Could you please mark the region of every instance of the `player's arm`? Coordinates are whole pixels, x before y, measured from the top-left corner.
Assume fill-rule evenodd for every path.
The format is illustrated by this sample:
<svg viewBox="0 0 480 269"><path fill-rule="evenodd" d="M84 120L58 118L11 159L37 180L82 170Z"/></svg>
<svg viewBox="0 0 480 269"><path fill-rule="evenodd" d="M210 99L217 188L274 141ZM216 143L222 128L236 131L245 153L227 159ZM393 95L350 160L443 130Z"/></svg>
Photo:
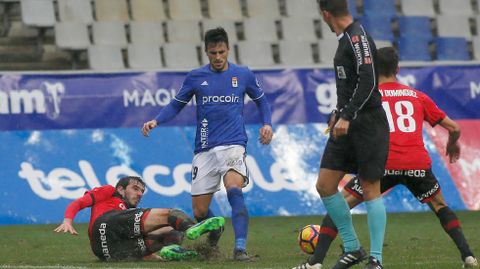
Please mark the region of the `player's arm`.
<svg viewBox="0 0 480 269"><path fill-rule="evenodd" d="M93 204L93 198L89 192L87 192L84 196L70 203L66 209L63 222L58 227L53 230L56 232L60 232L67 233L67 232L73 235L78 235L78 233L73 226L73 221L75 217L78 212L86 207L94 205Z"/></svg>
<svg viewBox="0 0 480 269"><path fill-rule="evenodd" d="M263 126L259 129L260 138L260 142L265 145L269 144L272 140L273 134L271 119L271 111L270 106L266 97L257 80L252 72L249 73L250 77L248 81L247 88L247 93L252 100L254 101L260 112L262 120Z"/></svg>
<svg viewBox="0 0 480 269"><path fill-rule="evenodd" d="M375 72L371 48L364 31L361 35L348 36L351 46L353 58L352 60L355 61L357 68L357 73L359 77L357 88L352 97L342 110L340 114L340 118L347 121L351 121L355 119L359 110L366 104L373 92L377 86L377 80ZM359 47L359 49L355 49L355 47Z"/></svg>
<svg viewBox="0 0 480 269"><path fill-rule="evenodd" d="M433 127L438 124L449 132L449 136L448 141L446 147L446 155L449 157L450 163L454 163L459 159L460 155L460 148L458 142L460 135L460 128L458 124L447 116L445 112L441 110L429 96L421 92L417 92L417 93L421 100L424 108L424 120L428 122Z"/></svg>
<svg viewBox="0 0 480 269"><path fill-rule="evenodd" d="M448 141L446 147L446 155L449 156L450 163L454 163L455 162L459 159L460 155L460 147L458 143L459 138L461 133L459 125L454 121L447 116L438 124L441 126L449 132L449 136Z"/></svg>
<svg viewBox="0 0 480 269"><path fill-rule="evenodd" d="M178 93L167 106L162 109L158 115L154 119L144 123L141 131L144 136L147 137L149 136L149 132L160 124L172 120L185 106L191 99L194 93L192 85L192 80L190 74L188 74L181 88Z"/></svg>

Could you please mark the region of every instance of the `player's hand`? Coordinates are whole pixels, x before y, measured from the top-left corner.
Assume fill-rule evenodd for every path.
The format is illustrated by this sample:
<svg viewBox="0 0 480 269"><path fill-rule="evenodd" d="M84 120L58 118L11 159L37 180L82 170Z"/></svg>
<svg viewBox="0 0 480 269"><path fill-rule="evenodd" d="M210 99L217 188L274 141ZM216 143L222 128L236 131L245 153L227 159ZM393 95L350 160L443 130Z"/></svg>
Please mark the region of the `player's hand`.
<svg viewBox="0 0 480 269"><path fill-rule="evenodd" d="M149 136L149 132L153 129L158 125L156 120L152 120L145 123L144 124L141 131L144 136L147 137Z"/></svg>
<svg viewBox="0 0 480 269"><path fill-rule="evenodd" d="M460 155L460 148L458 143L448 143L446 149L446 156L450 157L449 158L450 163L454 163L459 159Z"/></svg>
<svg viewBox="0 0 480 269"><path fill-rule="evenodd" d="M259 139L261 144L266 145L270 143L272 139L273 135L272 127L269 125L265 125L259 130L260 136L260 138Z"/></svg>
<svg viewBox="0 0 480 269"><path fill-rule="evenodd" d="M73 235L78 235L78 233L73 226L73 220L69 219L65 218L67 219L64 219L63 223L58 226L58 227L54 229L54 232L60 233L61 232L66 233L68 232Z"/></svg>
<svg viewBox="0 0 480 269"><path fill-rule="evenodd" d="M335 124L337 119L337 114L335 109L330 115L328 122L327 121L328 126L326 130L325 131L325 135L328 135L333 128Z"/></svg>
<svg viewBox="0 0 480 269"><path fill-rule="evenodd" d="M336 139L341 136L346 135L348 132L350 122L342 118L340 118L336 123L334 126L333 131L333 138Z"/></svg>

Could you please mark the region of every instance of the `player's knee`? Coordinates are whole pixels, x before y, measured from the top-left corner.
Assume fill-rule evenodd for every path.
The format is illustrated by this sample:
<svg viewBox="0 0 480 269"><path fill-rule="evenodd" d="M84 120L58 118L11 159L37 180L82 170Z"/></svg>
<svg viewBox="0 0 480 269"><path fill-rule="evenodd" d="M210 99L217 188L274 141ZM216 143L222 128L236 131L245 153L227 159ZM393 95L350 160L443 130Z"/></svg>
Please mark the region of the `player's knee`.
<svg viewBox="0 0 480 269"><path fill-rule="evenodd" d="M200 219L205 219L207 217L208 213L208 205L207 207L202 205L197 205L195 204L191 207L193 207L193 212L194 216L197 220Z"/></svg>
<svg viewBox="0 0 480 269"><path fill-rule="evenodd" d="M326 182L318 180L316 184L316 189L317 191L321 197L329 196L334 194L336 190L336 188L335 187L335 191L328 185L330 184L326 184Z"/></svg>

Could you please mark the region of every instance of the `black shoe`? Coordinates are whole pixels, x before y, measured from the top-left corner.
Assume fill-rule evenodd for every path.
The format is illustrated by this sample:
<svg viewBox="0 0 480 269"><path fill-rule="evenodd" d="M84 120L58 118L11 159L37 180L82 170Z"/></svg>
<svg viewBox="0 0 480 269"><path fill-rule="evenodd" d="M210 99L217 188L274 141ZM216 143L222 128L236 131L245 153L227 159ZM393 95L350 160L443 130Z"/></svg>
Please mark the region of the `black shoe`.
<svg viewBox="0 0 480 269"><path fill-rule="evenodd" d="M384 269L380 262L375 258L371 256L370 257L368 262L364 268L365 269Z"/></svg>
<svg viewBox="0 0 480 269"><path fill-rule="evenodd" d="M349 268L352 266L361 262L367 258L367 254L364 249L361 246L360 249L353 251L343 253L335 265L332 269L344 269Z"/></svg>
<svg viewBox="0 0 480 269"><path fill-rule="evenodd" d="M250 261L250 257L248 255L245 250L241 249L234 249L233 258L236 261Z"/></svg>
<svg viewBox="0 0 480 269"><path fill-rule="evenodd" d="M224 230L224 226L222 226L222 227L216 230L210 232L207 239L208 244L212 247L213 247L217 246L218 242L219 241L222 234Z"/></svg>

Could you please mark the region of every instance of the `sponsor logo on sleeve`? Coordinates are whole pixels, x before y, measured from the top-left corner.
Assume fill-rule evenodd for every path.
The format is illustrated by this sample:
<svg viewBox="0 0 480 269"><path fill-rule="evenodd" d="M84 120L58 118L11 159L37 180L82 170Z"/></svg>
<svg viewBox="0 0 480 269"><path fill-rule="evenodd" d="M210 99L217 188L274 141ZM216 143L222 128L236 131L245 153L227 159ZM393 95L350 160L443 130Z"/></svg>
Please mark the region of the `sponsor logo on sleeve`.
<svg viewBox="0 0 480 269"><path fill-rule="evenodd" d="M337 75L339 79L345 79L347 78L345 70L343 66L339 66L335 67L337 68Z"/></svg>

